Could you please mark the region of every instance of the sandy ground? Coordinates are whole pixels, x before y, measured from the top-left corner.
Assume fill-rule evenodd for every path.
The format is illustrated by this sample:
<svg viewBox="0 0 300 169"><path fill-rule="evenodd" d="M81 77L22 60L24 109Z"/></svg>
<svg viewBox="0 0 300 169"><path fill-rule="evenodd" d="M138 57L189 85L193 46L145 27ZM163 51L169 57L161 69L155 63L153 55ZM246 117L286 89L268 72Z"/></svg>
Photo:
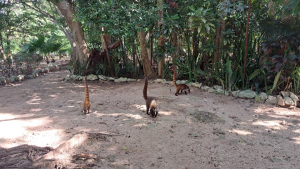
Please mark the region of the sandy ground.
<svg viewBox="0 0 300 169"><path fill-rule="evenodd" d="M159 113L157 118L152 118L145 113L145 103L142 97L142 92L144 81L125 83L119 83L98 81L88 82L89 86L91 105L91 113L87 115L82 114L82 105L85 95L83 82L63 82L62 80L69 72L65 70L60 71L51 72L36 78L0 87L0 147L7 149L25 144L41 147L49 147L56 148L76 135L83 133L107 133L112 135L103 140L93 139L69 152L66 156L83 153L95 155L98 160L90 160L90 168L145 169L149 168L184 169L206 169L215 168L236 169L240 168L255 169L287 169L300 168L300 120L299 109L289 109L256 103L252 100L236 99L231 97L204 92L195 88L191 88L191 94L175 96L174 86L154 83L152 78L149 82L148 95L157 97Z"/></svg>

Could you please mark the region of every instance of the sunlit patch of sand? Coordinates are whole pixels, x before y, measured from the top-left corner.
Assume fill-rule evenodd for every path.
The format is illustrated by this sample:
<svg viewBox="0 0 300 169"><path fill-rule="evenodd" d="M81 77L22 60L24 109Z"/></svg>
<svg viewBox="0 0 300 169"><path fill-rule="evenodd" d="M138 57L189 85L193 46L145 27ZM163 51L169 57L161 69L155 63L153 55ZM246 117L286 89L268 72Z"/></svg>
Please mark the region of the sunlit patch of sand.
<svg viewBox="0 0 300 169"><path fill-rule="evenodd" d="M239 135L250 135L254 133L244 130L234 129L229 132L235 133Z"/></svg>

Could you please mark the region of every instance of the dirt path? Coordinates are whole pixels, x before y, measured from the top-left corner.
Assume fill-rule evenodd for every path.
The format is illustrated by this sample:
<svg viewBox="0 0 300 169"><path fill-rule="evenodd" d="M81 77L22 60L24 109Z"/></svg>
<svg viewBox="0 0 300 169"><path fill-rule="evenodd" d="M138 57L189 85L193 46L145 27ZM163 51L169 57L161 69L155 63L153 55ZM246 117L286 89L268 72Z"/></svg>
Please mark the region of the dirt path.
<svg viewBox="0 0 300 169"><path fill-rule="evenodd" d="M175 96L174 86L154 83L150 80L148 91L148 95L158 97L159 114L157 118L152 118L146 114L144 101L142 97L143 81L118 84L111 82L89 82L90 97L92 110L90 115L83 115L81 112L84 99L84 86L82 82L63 82L62 80L69 72L64 70L42 75L37 78L28 80L8 86L0 86L0 148L10 148L25 144L41 147L47 146L55 148L80 133L105 133L116 134L103 140L93 139L75 148L70 156L81 153L97 155L98 160L83 161L83 163L92 163L91 168L125 168L136 169L159 168L174 169L245 168L262 169L271 168L286 169L299 168L300 164L300 117L298 108L294 110L255 103L251 100L236 99L232 97L203 92L195 88L191 88L191 94ZM0 164L7 160L0 156Z"/></svg>

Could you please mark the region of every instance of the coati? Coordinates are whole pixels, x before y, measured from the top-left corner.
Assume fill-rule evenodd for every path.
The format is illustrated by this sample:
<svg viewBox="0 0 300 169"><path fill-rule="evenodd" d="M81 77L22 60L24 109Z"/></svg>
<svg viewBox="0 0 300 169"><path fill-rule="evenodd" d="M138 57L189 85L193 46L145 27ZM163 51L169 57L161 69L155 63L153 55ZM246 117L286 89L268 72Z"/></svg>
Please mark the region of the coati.
<svg viewBox="0 0 300 169"><path fill-rule="evenodd" d="M175 96L179 96L177 95L183 92L181 91L184 91L186 95L187 93L186 91L187 89L190 94L190 90L189 86L188 86L185 84L181 84L177 85L176 80L176 73L175 66L173 66L173 73L174 71L173 76L173 81L175 88L176 86L176 91Z"/></svg>
<svg viewBox="0 0 300 169"><path fill-rule="evenodd" d="M146 76L145 78L145 82L143 90L143 96L146 102L146 112L149 116L149 111L150 113L150 114L152 117L156 117L158 114L158 112L156 102L153 97L149 97L147 96L147 92L148 80Z"/></svg>
<svg viewBox="0 0 300 169"><path fill-rule="evenodd" d="M90 107L91 103L90 105L89 94L87 82L87 78L86 75L84 80L85 86L85 100L83 106L83 112L86 114L90 112Z"/></svg>

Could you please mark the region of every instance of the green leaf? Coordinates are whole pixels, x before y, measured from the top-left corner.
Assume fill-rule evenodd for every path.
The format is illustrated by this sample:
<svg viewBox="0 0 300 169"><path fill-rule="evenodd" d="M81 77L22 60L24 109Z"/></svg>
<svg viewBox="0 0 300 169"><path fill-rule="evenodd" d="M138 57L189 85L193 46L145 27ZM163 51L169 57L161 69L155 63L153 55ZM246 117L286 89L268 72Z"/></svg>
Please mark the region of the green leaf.
<svg viewBox="0 0 300 169"><path fill-rule="evenodd" d="M256 69L249 77L249 81L259 74L260 73L260 69Z"/></svg>

